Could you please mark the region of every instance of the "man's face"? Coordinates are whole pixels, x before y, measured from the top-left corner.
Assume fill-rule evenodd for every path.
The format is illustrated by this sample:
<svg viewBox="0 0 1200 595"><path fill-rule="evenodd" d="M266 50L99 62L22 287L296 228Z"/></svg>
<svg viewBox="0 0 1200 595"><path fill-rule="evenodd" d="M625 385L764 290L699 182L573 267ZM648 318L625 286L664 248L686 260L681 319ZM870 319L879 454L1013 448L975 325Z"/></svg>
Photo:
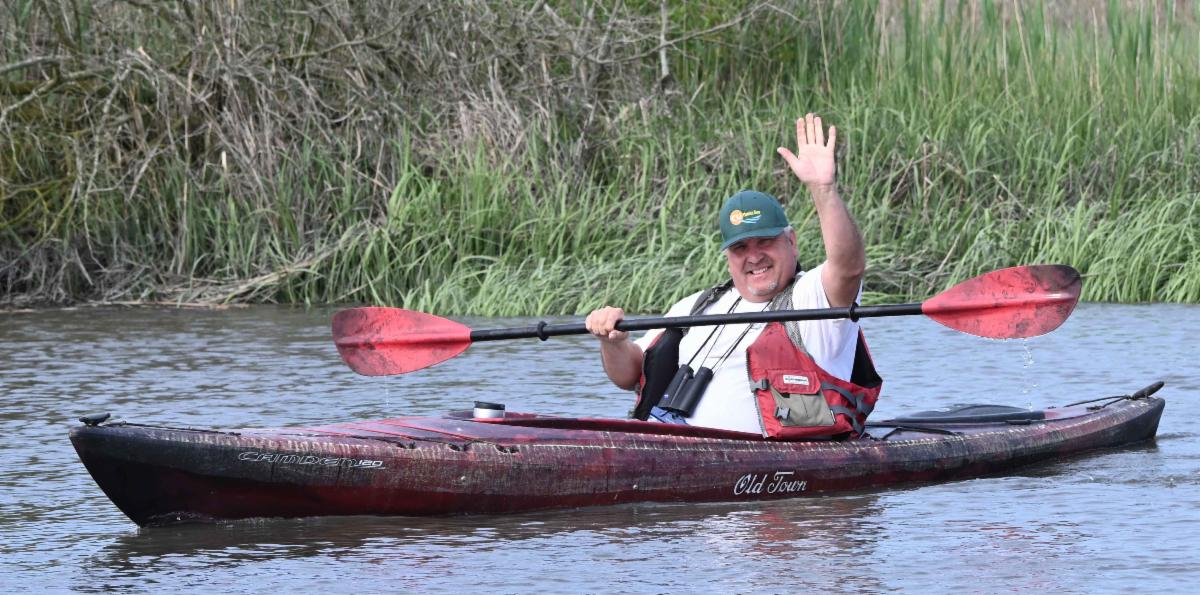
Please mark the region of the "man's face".
<svg viewBox="0 0 1200 595"><path fill-rule="evenodd" d="M760 303L768 301L777 295L794 276L796 264L796 241L795 232L789 229L775 237L746 239L730 245L725 251L730 274L739 293L747 301Z"/></svg>

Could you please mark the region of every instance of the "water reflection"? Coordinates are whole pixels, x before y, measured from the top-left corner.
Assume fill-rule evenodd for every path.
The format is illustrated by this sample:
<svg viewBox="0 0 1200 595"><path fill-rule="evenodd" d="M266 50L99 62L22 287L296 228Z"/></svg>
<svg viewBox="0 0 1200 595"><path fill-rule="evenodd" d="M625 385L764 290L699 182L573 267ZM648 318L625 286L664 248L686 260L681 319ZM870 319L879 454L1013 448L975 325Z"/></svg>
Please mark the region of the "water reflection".
<svg viewBox="0 0 1200 595"><path fill-rule="evenodd" d="M816 588L839 588L847 577L829 574L830 565L850 567L873 556L879 533L879 494L855 495L750 504L641 504L512 515L417 518L391 517L358 517L247 521L143 529L118 537L88 559L87 566L106 569L72 588L91 592L124 588L182 558L189 561L184 575L244 571L259 563L289 561L295 565L336 560L354 564L369 563L440 568L466 556L481 569L510 567L519 551L574 553L585 547L592 558L612 564L640 566L689 575L714 573L712 580L729 580L716 570L737 559L743 589L778 589L791 573L804 573L806 583ZM876 579L858 581L860 590L880 587ZM814 552L797 559L796 552Z"/></svg>

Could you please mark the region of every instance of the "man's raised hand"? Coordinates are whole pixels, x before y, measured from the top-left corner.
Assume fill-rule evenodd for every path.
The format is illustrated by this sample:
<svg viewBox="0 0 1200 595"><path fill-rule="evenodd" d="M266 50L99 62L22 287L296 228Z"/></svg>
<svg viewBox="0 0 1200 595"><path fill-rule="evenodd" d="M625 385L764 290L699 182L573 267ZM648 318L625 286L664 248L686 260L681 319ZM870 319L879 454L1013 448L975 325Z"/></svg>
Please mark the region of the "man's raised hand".
<svg viewBox="0 0 1200 595"><path fill-rule="evenodd" d="M809 113L796 121L797 149L794 153L786 147L780 147L776 150L785 160L798 179L809 186L832 186L836 181L836 166L834 156L836 136L836 128L831 126L826 140L820 116Z"/></svg>

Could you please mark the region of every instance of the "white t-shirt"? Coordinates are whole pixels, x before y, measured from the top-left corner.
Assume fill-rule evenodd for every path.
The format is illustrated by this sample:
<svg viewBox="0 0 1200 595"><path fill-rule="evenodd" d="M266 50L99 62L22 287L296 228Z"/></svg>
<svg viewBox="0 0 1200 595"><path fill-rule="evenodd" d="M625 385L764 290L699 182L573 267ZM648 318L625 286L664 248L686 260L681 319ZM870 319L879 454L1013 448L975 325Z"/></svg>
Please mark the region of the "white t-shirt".
<svg viewBox="0 0 1200 595"><path fill-rule="evenodd" d="M679 365L690 363L694 371L705 365L714 371L714 376L692 416L686 419L692 425L756 433L762 432L753 394L750 389L745 350L751 345L765 327L766 323L738 324L713 327L692 327L680 342ZM801 337L805 348L819 366L834 376L848 381L853 367L859 325L847 319L799 321ZM793 309L830 308L822 283L821 265L800 275L792 288ZM737 289L731 289L701 313L706 314L757 312L765 310L769 303L755 303L741 299ZM701 292L697 292L676 303L664 316L688 316ZM655 328L634 342L645 351L663 330ZM727 359L720 360L733 347Z"/></svg>

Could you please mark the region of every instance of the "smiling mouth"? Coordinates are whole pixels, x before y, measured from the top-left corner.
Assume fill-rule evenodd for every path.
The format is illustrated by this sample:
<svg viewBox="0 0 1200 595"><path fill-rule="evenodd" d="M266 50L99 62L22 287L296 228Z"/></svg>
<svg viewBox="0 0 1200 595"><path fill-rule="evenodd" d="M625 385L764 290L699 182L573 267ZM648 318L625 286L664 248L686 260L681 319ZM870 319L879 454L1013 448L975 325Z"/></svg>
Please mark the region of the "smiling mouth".
<svg viewBox="0 0 1200 595"><path fill-rule="evenodd" d="M771 267L769 266L765 266L758 268L752 269L747 272L748 275L753 276L758 276L765 275Z"/></svg>

